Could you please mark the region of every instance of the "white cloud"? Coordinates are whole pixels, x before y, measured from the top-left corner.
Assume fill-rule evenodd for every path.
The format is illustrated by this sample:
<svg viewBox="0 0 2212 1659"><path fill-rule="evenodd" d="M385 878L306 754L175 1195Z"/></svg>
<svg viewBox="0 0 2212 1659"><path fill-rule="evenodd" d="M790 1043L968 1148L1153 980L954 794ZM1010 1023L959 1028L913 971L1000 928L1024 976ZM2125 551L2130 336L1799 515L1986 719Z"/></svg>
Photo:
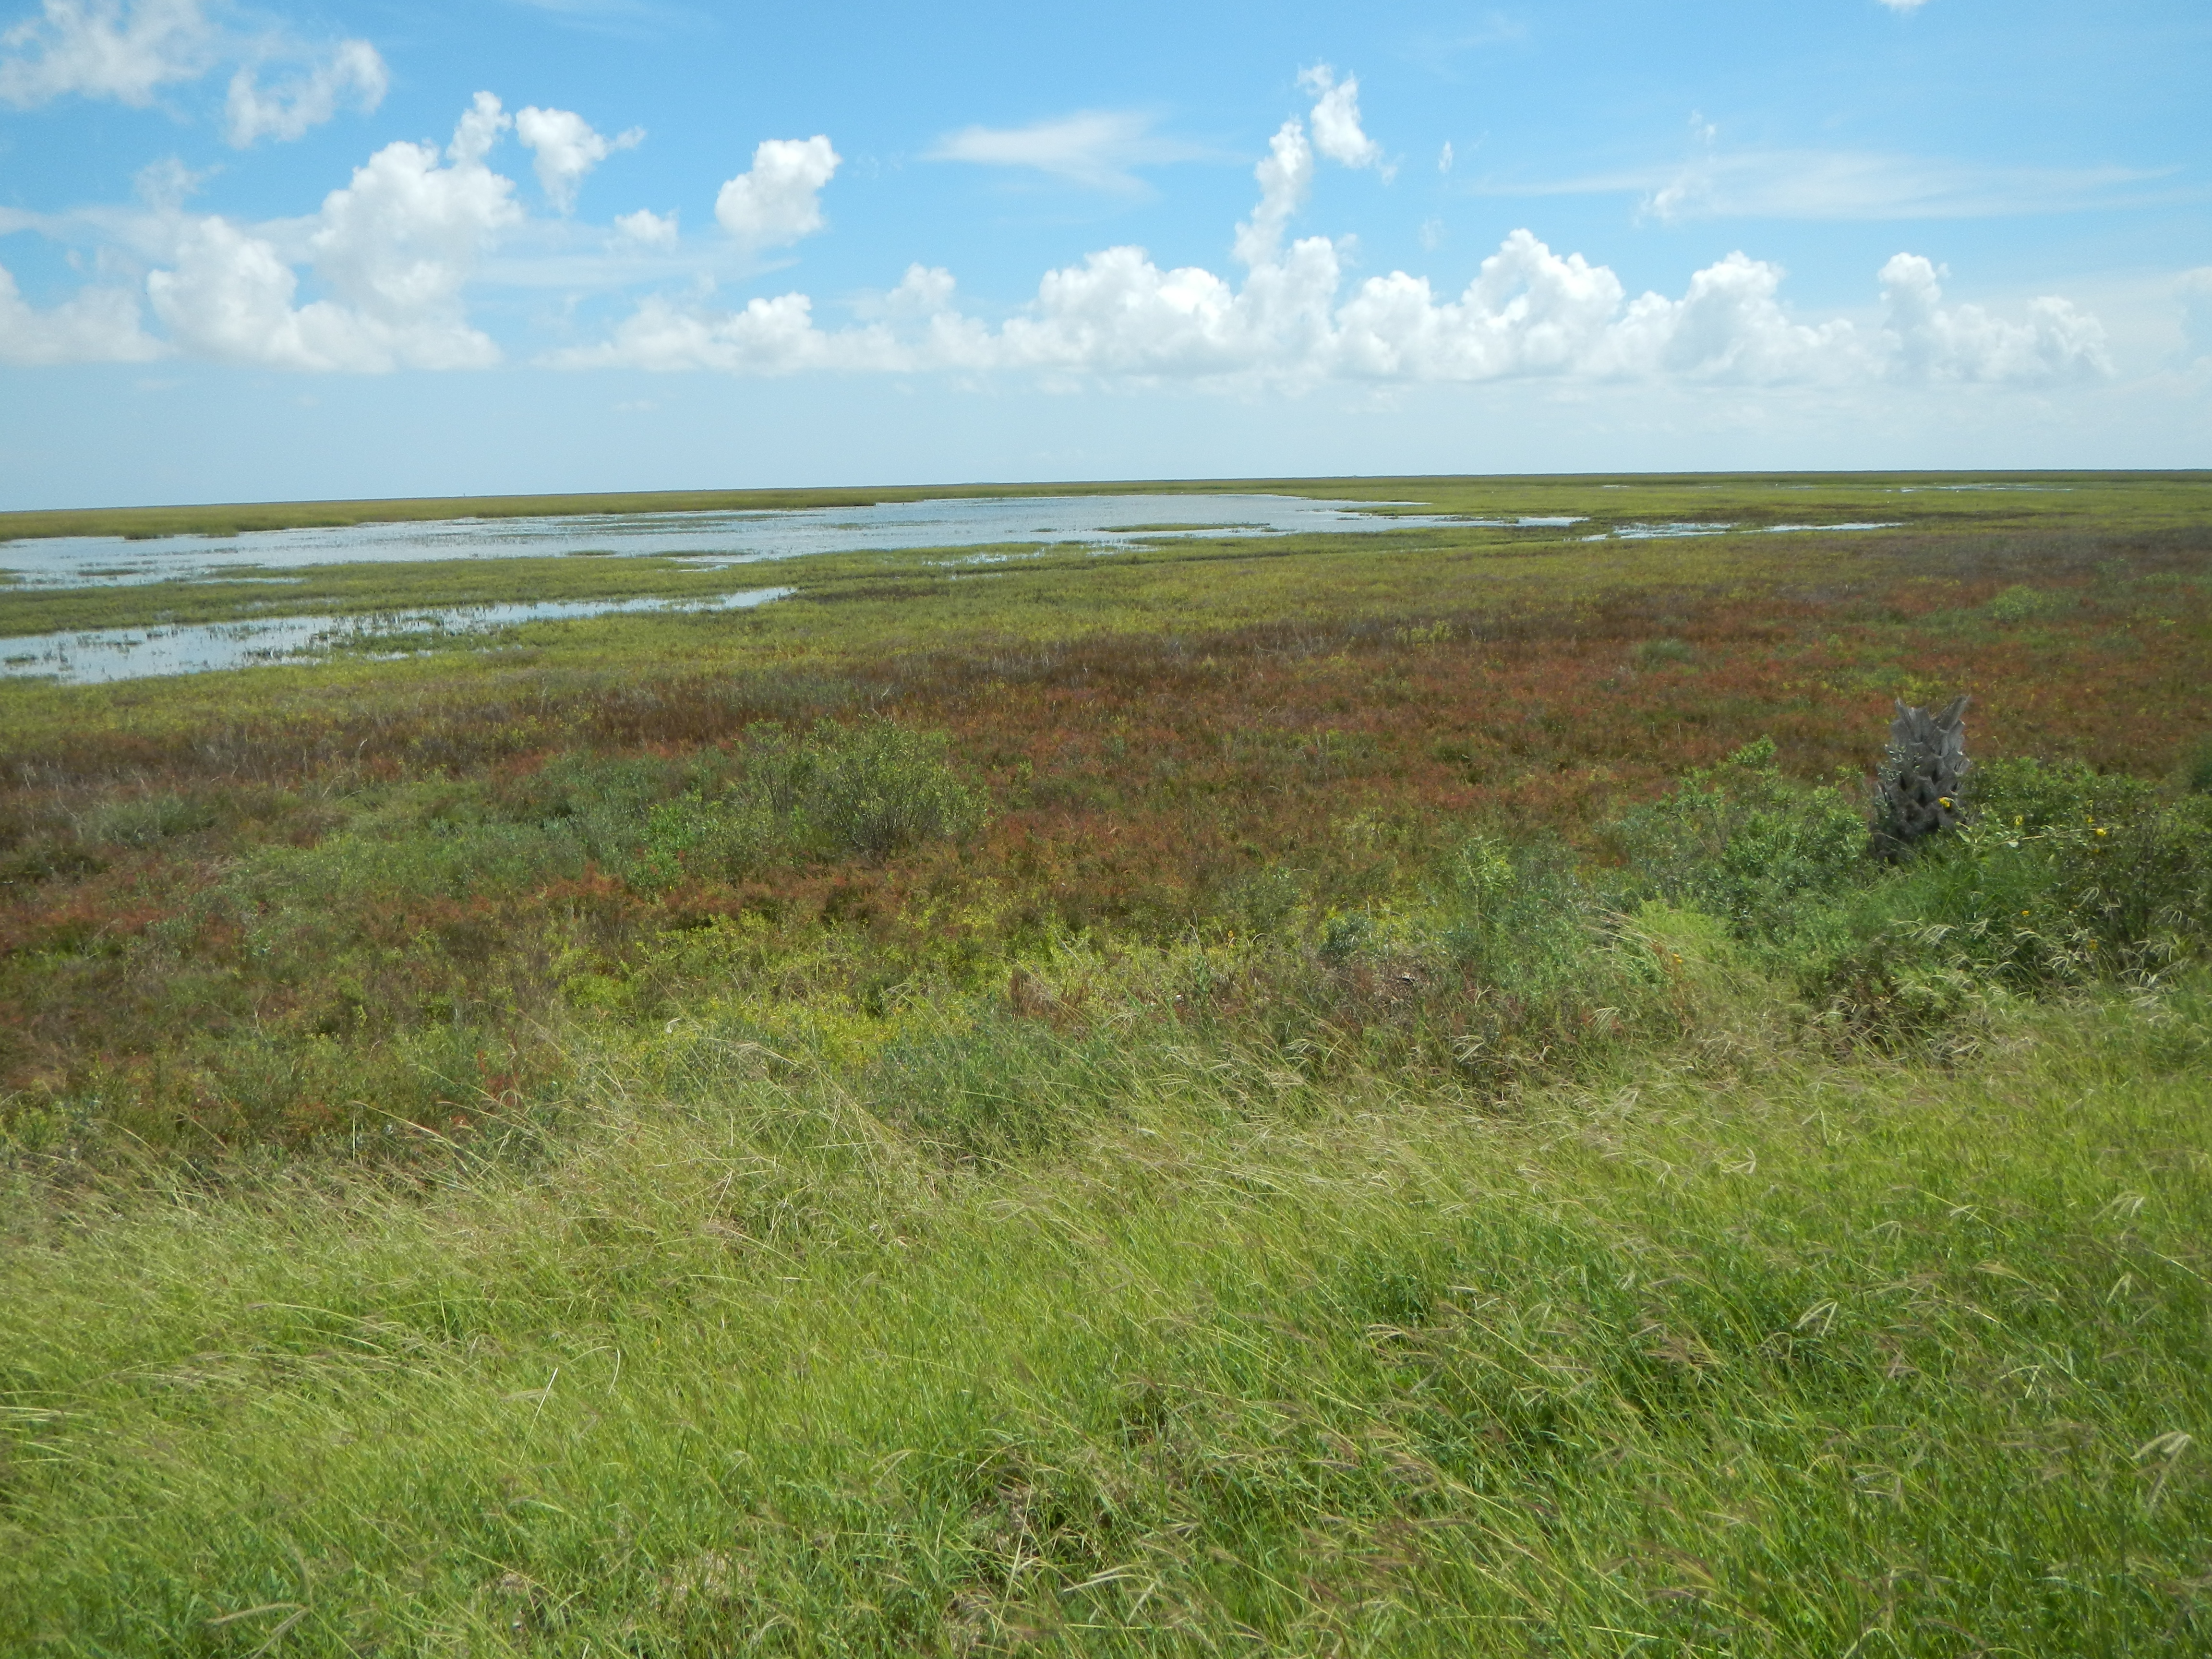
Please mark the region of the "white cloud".
<svg viewBox="0 0 2212 1659"><path fill-rule="evenodd" d="M1355 378L1393 380L1480 380L1583 368L1601 372L1614 368L1606 331L1622 301L1623 287L1609 268L1591 265L1578 254L1561 258L1527 230L1518 230L1483 263L1474 280L1457 301L1437 302L1427 279L1397 272L1365 281L1339 314L1329 367Z"/></svg>
<svg viewBox="0 0 2212 1659"><path fill-rule="evenodd" d="M1451 171L1454 162L1454 147L1449 140L1442 145L1437 161L1437 168L1440 173L1448 173Z"/></svg>
<svg viewBox="0 0 2212 1659"><path fill-rule="evenodd" d="M1639 215L1668 223L1741 216L1853 222L2009 216L2200 199L2202 190L2159 181L2172 178L2175 169L2009 167L1881 152L1796 149L1729 152L1714 150L1708 136L1694 135L1698 153L1682 165L1518 184L1486 180L1473 187L1474 194L1510 198L1614 194L1639 197Z"/></svg>
<svg viewBox="0 0 2212 1659"><path fill-rule="evenodd" d="M0 33L0 100L21 108L33 106L70 94L109 98L140 107L150 102L155 88L167 82L193 79L206 72L214 61L216 33L196 0L44 0L41 14Z"/></svg>
<svg viewBox="0 0 2212 1659"><path fill-rule="evenodd" d="M258 83L258 66L250 64L239 68L229 84L227 102L228 140L234 148L246 149L264 135L285 141L296 140L312 128L331 119L344 103L366 114L380 106L389 87L388 70L380 54L366 40L343 40L320 60L263 90Z"/></svg>
<svg viewBox="0 0 2212 1659"><path fill-rule="evenodd" d="M526 106L514 118L517 139L533 152L536 174L549 201L564 216L573 210L578 189L591 169L613 152L635 147L646 137L643 128L633 128L610 140L599 133L576 112Z"/></svg>
<svg viewBox="0 0 2212 1659"><path fill-rule="evenodd" d="M718 222L740 241L755 249L788 245L821 229L824 222L817 194L834 175L842 160L824 135L802 140L767 140L757 146L750 170L725 182L718 194L715 210Z"/></svg>
<svg viewBox="0 0 2212 1659"><path fill-rule="evenodd" d="M647 298L601 343L554 354L550 362L745 374L994 372L1296 389L1327 380L1390 385L1542 377L1675 383L1860 385L1887 381L2056 382L2109 374L2111 356L2100 320L2059 298L2037 299L2015 317L1944 301L1938 266L1907 252L1881 268L1882 322L1798 319L1784 301L1782 269L1735 252L1694 273L1679 295L1630 295L1613 270L1516 230L1456 294L1401 270L1358 280L1346 272L1352 242L1289 232L1312 186L1316 155L1304 121L1285 120L1254 173L1259 200L1233 238L1241 277L1193 265L1163 267L1136 246L1110 246L1042 275L1031 300L997 327L962 313L950 272L917 264L846 327L823 327L807 294L793 292L718 308L703 265L692 295ZM145 289L175 349L221 360L312 371L479 367L499 361L499 349L466 318L465 293L498 242L526 222L512 182L489 165L503 133L519 126L559 200L614 145L569 112L527 108L517 123L490 93L477 94L444 151L404 142L380 149L308 218L256 227L183 211L192 179L173 162L145 175L146 210L103 217L103 237L155 263ZM743 252L787 243L821 228L820 193L841 163L827 137L762 143L750 170L722 186L716 216ZM16 362L143 356L165 348L143 333L132 296L94 289L46 313L26 306L10 282L0 299L0 353ZM677 247L678 218L641 209L590 234L604 244L586 286L635 281L641 250ZM2212 276L2190 276L2175 294L2185 311L2212 306ZM69 234L60 222L0 209L0 228ZM540 221L537 242L581 246L582 231ZM507 283L537 265L490 268Z"/></svg>
<svg viewBox="0 0 2212 1659"><path fill-rule="evenodd" d="M146 165L135 177L134 186L138 198L158 213L173 212L201 188L210 173L189 169L178 156L173 155Z"/></svg>
<svg viewBox="0 0 2212 1659"><path fill-rule="evenodd" d="M12 273L0 266L0 364L40 365L96 362L141 362L163 355L164 346L142 331L138 297L129 290L110 287L88 288L56 307L40 312L23 301Z"/></svg>
<svg viewBox="0 0 2212 1659"><path fill-rule="evenodd" d="M2175 283L2175 296L2179 303L2185 351L2191 358L2212 359L2212 265L2184 272Z"/></svg>
<svg viewBox="0 0 2212 1659"><path fill-rule="evenodd" d="M513 118L504 112L501 100L489 92L479 91L475 94L471 106L459 119L447 154L459 165L479 164L513 124Z"/></svg>
<svg viewBox="0 0 2212 1659"><path fill-rule="evenodd" d="M1648 293L1632 304L1609 334L1618 370L1693 379L1758 383L1832 380L1863 373L1863 356L1852 325L1840 319L1819 326L1793 322L1777 297L1784 273L1780 267L1735 252L1692 275L1688 290L1680 301Z"/></svg>
<svg viewBox="0 0 2212 1659"><path fill-rule="evenodd" d="M550 354L548 362L568 368L623 367L661 370L709 369L770 376L810 370L895 372L952 367L984 367L992 361L993 342L983 326L960 317L953 307L953 280L948 271L910 265L900 284L875 306L883 320L830 332L814 325L811 298L799 293L752 300L740 311L720 312L685 307L659 295L647 299L605 343Z"/></svg>
<svg viewBox="0 0 2212 1659"><path fill-rule="evenodd" d="M295 307L298 275L272 241L214 216L198 220L182 236L173 267L150 272L146 285L155 311L179 344L201 356L293 369L381 372L402 366L433 368L482 367L499 360L497 347L464 319L461 292L479 258L502 231L521 222L512 181L488 169L483 158L509 121L495 96L480 92L458 125L443 167L437 151L410 142L388 144L355 172L349 185L331 193L307 231L305 251L334 297Z"/></svg>
<svg viewBox="0 0 2212 1659"><path fill-rule="evenodd" d="M1242 288L1201 267L1161 268L1137 246L1111 247L1045 275L1031 303L995 331L957 311L950 274L915 266L860 326L823 331L803 293L757 300L732 313L650 299L603 344L556 355L556 363L777 374L814 369L888 373L1003 370L1146 380L1167 379L1297 388L1328 380L1390 383L1474 382L1534 376L1680 383L1851 385L1933 376L2019 382L2084 378L2109 372L2100 324L2057 299L2034 301L2027 323L2006 323L1971 305L1945 310L1929 262L1905 253L1883 269L1891 325L1864 331L1846 319L1800 322L1780 301L1781 268L1735 252L1694 274L1680 299L1649 292L1631 301L1615 273L1517 230L1507 238L1458 296L1439 299L1428 280L1398 271L1362 282L1346 296L1338 244L1313 236L1255 258ZM1291 167L1262 166L1263 200L1281 198Z"/></svg>
<svg viewBox="0 0 2212 1659"><path fill-rule="evenodd" d="M1140 192L1146 186L1130 169L1139 165L1193 160L1208 153L1198 147L1152 134L1152 117L1136 112L1083 112L1020 127L1001 130L973 125L943 137L927 155L927 159L1033 169L1085 186L1128 194Z"/></svg>
<svg viewBox="0 0 2212 1659"><path fill-rule="evenodd" d="M1310 191L1314 171L1312 155L1301 123L1295 118L1286 120L1271 141L1269 155L1255 169L1262 195L1249 220L1237 226L1233 247L1237 260L1254 267L1273 259L1280 244L1283 232Z"/></svg>
<svg viewBox="0 0 2212 1659"><path fill-rule="evenodd" d="M1383 155L1381 146L1367 136L1362 129L1356 75L1337 82L1333 68L1325 62L1299 72L1298 84L1317 97L1310 115L1314 147L1323 155L1352 169L1380 166Z"/></svg>
<svg viewBox="0 0 2212 1659"><path fill-rule="evenodd" d="M1878 0L1881 4L1896 12L1907 13L1917 9L1926 0Z"/></svg>
<svg viewBox="0 0 2212 1659"><path fill-rule="evenodd" d="M1900 378L1975 380L2047 380L2096 379L2112 373L2103 325L2096 318L2081 313L2064 299L2047 296L2031 301L2027 323L2008 323L1971 304L1947 311L1942 307L1939 277L1948 273L1923 257L1899 252L1880 272L1885 302L1886 337L1893 344L1890 371Z"/></svg>
<svg viewBox="0 0 2212 1659"><path fill-rule="evenodd" d="M617 216L613 222L618 234L626 240L647 247L673 249L678 241L678 215L672 211L665 216L656 215L649 210L641 209L630 214Z"/></svg>
<svg viewBox="0 0 2212 1659"><path fill-rule="evenodd" d="M617 329L612 339L601 346L555 354L551 362L568 367L627 367L663 370L707 368L739 374L769 375L841 367L896 368L890 335L880 329L849 330L835 336L814 327L809 296L790 294L769 299L756 298L738 312L716 313L687 309L659 296L649 297Z"/></svg>

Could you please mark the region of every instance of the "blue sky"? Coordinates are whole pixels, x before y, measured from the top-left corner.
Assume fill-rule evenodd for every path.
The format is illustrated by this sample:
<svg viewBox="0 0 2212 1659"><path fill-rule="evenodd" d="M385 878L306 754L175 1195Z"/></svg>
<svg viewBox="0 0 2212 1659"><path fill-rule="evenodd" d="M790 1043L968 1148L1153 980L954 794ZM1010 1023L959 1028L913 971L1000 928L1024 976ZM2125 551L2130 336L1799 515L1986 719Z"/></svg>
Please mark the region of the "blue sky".
<svg viewBox="0 0 2212 1659"><path fill-rule="evenodd" d="M260 8L216 0L0 0L0 506L660 487L1449 471L2212 465L2212 10L2198 3L1803 0L1803 3L1296 4L780 8L614 0Z"/></svg>

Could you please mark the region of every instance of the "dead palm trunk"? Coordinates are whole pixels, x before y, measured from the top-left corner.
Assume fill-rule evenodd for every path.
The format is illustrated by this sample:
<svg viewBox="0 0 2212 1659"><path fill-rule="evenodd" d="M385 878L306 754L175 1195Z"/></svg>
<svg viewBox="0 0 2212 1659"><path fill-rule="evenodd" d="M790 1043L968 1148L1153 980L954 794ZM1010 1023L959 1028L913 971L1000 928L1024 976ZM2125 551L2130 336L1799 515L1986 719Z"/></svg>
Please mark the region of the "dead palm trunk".
<svg viewBox="0 0 2212 1659"><path fill-rule="evenodd" d="M1899 702L1875 793L1875 851L1893 860L1930 836L1957 825L1964 813L1963 781L1971 765L1965 754L1963 718L1969 699L1962 694L1936 714Z"/></svg>

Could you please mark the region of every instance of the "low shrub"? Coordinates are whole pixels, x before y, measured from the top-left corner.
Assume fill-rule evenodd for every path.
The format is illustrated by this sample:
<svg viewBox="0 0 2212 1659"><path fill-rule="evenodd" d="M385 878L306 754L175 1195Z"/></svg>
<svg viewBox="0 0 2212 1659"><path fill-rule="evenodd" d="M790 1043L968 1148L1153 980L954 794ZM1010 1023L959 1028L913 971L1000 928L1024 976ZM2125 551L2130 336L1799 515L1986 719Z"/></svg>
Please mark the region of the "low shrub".
<svg viewBox="0 0 2212 1659"><path fill-rule="evenodd" d="M1836 896L1870 874L1866 821L1859 811L1835 788L1803 785L1780 774L1771 738L1761 738L1713 768L1692 771L1664 799L1632 811L1611 826L1611 836L1627 866L1626 900L1655 897L1718 915L1744 938L1772 937L1789 929L1806 903Z"/></svg>
<svg viewBox="0 0 2212 1659"><path fill-rule="evenodd" d="M2212 794L2212 738L2199 744L2184 763L2183 782L2185 787L2192 793Z"/></svg>
<svg viewBox="0 0 2212 1659"><path fill-rule="evenodd" d="M987 816L984 796L963 781L945 759L950 740L942 733L923 733L880 717L843 726L825 720L798 740L774 723L755 726L732 756L729 775L703 780L680 797L651 807L639 828L641 872L647 884L665 884L681 872L739 877L777 861L809 858L883 858L929 842L965 837L981 828Z"/></svg>
<svg viewBox="0 0 2212 1659"><path fill-rule="evenodd" d="M1941 1020L1986 989L2034 994L2100 978L2145 978L2212 949L2212 797L2192 795L2166 802L2141 781L2098 775L2085 766L2016 761L1988 767L1981 776L1977 820L1894 872L1801 917L1786 947L1808 997L1862 1024L1900 1019L1911 1025Z"/></svg>

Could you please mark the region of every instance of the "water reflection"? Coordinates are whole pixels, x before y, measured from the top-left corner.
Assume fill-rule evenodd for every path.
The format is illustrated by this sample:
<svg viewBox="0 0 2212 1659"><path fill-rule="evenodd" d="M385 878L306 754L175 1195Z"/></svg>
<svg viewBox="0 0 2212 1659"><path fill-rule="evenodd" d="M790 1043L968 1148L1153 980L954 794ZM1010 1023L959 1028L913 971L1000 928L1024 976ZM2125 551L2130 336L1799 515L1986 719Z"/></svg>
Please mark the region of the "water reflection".
<svg viewBox="0 0 2212 1659"><path fill-rule="evenodd" d="M1357 503L1261 495L1159 495L958 499L827 508L466 519L254 532L220 537L176 536L132 541L116 537L52 538L0 544L0 578L12 572L27 586L79 586L211 578L251 579L264 572L326 564L534 556L592 553L685 557L708 568L823 553L1045 543L1124 547L1194 537L1268 537L1305 532L1370 532L1418 526L1561 527L1580 520L1555 518L1484 520L1377 511L1394 503Z"/></svg>
<svg viewBox="0 0 2212 1659"><path fill-rule="evenodd" d="M311 616L80 631L0 639L0 676L51 678L64 684L79 684L326 659L334 650L396 656L453 635L476 635L520 623L639 612L698 612L750 608L788 594L788 586L736 592L708 600L565 601L425 609L358 616Z"/></svg>

